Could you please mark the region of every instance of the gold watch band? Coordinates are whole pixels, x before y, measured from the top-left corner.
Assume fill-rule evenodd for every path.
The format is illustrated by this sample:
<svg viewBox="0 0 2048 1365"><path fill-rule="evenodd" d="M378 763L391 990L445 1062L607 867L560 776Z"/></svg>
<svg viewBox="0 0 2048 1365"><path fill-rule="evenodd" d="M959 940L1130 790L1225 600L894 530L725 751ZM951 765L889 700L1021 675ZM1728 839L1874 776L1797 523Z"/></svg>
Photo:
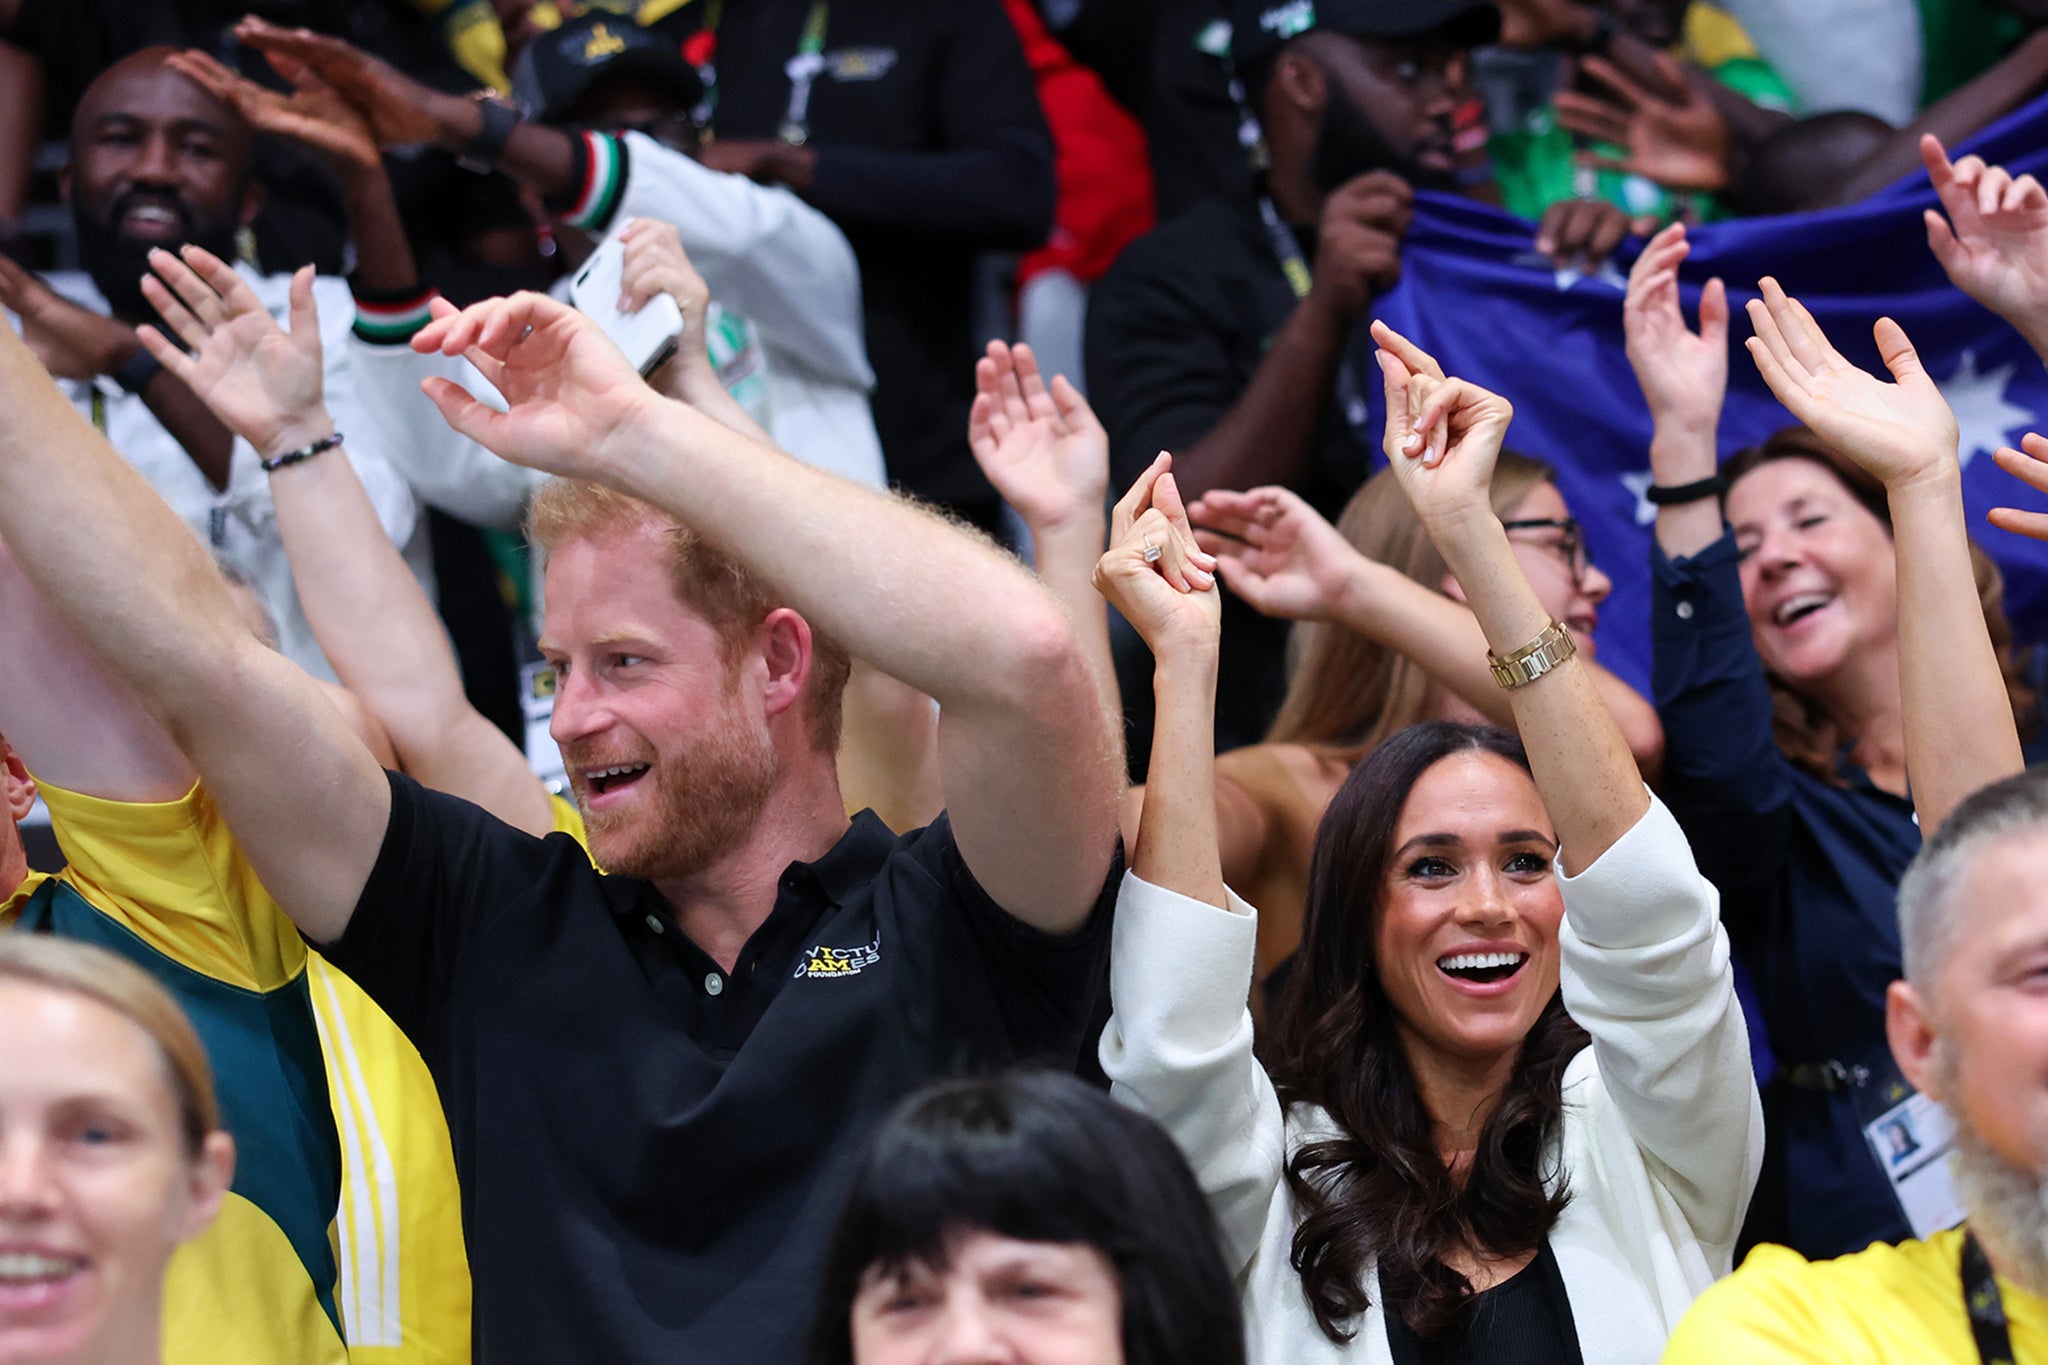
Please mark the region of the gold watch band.
<svg viewBox="0 0 2048 1365"><path fill-rule="evenodd" d="M1522 687L1555 670L1576 654L1576 643L1561 622L1554 620L1534 639L1505 657L1488 654L1489 667L1498 685L1507 691Z"/></svg>

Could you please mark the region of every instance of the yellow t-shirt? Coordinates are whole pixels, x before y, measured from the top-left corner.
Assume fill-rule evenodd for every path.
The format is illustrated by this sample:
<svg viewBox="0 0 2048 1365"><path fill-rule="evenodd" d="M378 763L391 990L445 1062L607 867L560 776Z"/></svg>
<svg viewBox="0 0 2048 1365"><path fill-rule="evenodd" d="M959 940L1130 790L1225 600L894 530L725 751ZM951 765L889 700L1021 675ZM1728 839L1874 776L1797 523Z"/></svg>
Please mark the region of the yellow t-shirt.
<svg viewBox="0 0 2048 1365"><path fill-rule="evenodd" d="M334 1298L337 1270L330 1230L341 1175L317 1034L307 996L305 946L241 857L211 803L198 788L180 801L150 804L109 803L43 784L41 790L71 865L56 877L32 875L0 907L0 922L93 942L137 962L173 990L207 1044L226 1125L238 1140L237 1175L219 1216L203 1235L179 1249L170 1263L165 1291L165 1365L345 1365L347 1359Z"/></svg>
<svg viewBox="0 0 2048 1365"><path fill-rule="evenodd" d="M1708 1290L1692 1307L1668 1342L1663 1365L1948 1365L1976 1365L1979 1359L1963 1301L1960 1270L1962 1231L1956 1228L1924 1241L1874 1245L1863 1252L1814 1263L1784 1247L1760 1245L1734 1274ZM2000 1287L2017 1365L2048 1365L2048 1302L2001 1279Z"/></svg>

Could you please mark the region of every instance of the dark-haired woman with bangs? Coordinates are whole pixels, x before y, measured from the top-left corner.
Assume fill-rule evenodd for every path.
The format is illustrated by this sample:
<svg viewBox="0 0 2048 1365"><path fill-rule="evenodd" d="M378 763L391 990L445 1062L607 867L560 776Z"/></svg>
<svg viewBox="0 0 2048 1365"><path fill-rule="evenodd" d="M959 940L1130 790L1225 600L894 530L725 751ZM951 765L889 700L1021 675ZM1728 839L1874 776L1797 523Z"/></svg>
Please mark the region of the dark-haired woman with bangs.
<svg viewBox="0 0 2048 1365"><path fill-rule="evenodd" d="M1121 1097L1159 1119L1184 1149L1216 1211L1243 1293L1252 1360L1280 1365L1326 1362L1653 1362L1689 1302L1726 1271L1761 1157L1761 1118L1718 905L1670 814L1647 793L1609 710L1521 571L1485 489L1511 411L1502 399L1452 378L1395 333L1376 327L1388 383L1388 458L1481 623L1521 734L1439 723L1404 730L1366 756L1333 801L1316 838L1300 966L1280 1009L1270 1077L1254 1058L1245 997L1256 934L1254 911L1225 889L1217 856L1206 707L1215 651L1135 569L1149 540L1174 569L1179 528L1141 524L1105 556L1100 578L1157 655L1159 717L1147 806L1117 914L1104 1064Z"/></svg>
<svg viewBox="0 0 2048 1365"><path fill-rule="evenodd" d="M828 1254L814 1321L812 1365L948 1365L1001 1360L1014 1365L1245 1365L1244 1342L1236 1295L1218 1248L1216 1223L1184 1159L1157 1125L1069 1075L1027 1072L939 1083L905 1100L872 1136L861 1157Z"/></svg>

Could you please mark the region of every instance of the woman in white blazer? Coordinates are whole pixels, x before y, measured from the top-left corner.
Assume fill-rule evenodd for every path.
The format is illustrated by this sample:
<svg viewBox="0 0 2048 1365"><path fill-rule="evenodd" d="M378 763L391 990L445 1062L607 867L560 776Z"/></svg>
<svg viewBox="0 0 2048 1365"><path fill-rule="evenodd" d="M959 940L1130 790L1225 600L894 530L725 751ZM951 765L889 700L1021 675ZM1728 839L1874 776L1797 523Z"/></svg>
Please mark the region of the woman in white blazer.
<svg viewBox="0 0 2048 1365"><path fill-rule="evenodd" d="M1438 723L1405 731L1362 762L1330 807L1317 837L1301 959L1281 1010L1268 1072L1254 1056L1247 999L1256 913L1223 886L1215 834L1211 718L1217 643L1206 556L1193 547L1170 491L1134 489L1097 580L1155 651L1158 710L1147 802L1113 931L1111 1020L1100 1054L1121 1098L1157 1118L1184 1148L1217 1213L1242 1290L1253 1362L1652 1362L1691 1300L1727 1270L1762 1154L1762 1121L1715 896L1669 814L1646 790L1610 713L1522 574L1486 490L1512 410L1504 399L1444 374L1421 350L1376 324L1388 397L1387 453L1397 475L1480 620L1521 735Z"/></svg>

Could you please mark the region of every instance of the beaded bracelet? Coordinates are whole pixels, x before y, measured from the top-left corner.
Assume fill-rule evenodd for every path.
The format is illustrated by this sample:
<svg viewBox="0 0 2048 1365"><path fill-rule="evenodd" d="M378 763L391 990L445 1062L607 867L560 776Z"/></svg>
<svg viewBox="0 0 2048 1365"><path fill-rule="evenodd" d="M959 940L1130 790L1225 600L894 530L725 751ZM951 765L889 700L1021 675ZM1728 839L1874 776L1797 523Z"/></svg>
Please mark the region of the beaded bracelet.
<svg viewBox="0 0 2048 1365"><path fill-rule="evenodd" d="M342 444L343 436L339 430L307 446L260 462L260 467L268 474L289 466L303 462Z"/></svg>

